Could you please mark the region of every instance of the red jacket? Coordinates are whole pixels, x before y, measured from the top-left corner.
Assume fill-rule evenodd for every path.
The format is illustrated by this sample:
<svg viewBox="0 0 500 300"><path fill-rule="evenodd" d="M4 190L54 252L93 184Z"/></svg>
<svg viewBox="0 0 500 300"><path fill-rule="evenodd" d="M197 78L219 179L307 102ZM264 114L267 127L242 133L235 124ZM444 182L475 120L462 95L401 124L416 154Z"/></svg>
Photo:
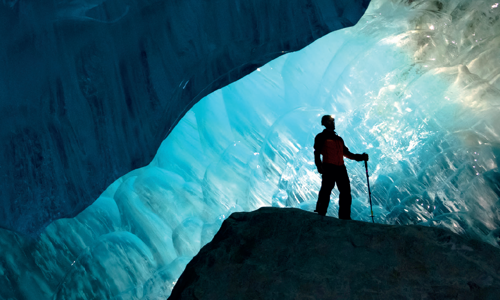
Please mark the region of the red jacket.
<svg viewBox="0 0 500 300"><path fill-rule="evenodd" d="M344 143L343 139L340 137L332 130L325 129L324 131L318 134L315 138L314 146L315 152L315 160L316 166L322 162L319 158L319 154L323 155L323 159L322 163L337 165L344 165L344 161L343 158L344 156L350 159L358 161L362 161L364 157L360 154L355 154L351 153Z"/></svg>

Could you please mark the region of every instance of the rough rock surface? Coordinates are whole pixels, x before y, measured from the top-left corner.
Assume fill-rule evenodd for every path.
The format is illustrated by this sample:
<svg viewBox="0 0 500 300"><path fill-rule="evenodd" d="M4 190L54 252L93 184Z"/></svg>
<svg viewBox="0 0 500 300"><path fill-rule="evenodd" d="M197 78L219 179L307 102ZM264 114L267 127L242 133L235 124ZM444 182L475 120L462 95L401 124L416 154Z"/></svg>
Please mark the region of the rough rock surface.
<svg viewBox="0 0 500 300"><path fill-rule="evenodd" d="M170 299L373 299L497 299L500 294L500 250L488 244L463 238L444 229L418 226L397 226L376 224L325 217L296 209L263 208L250 213L234 213L224 223L212 242L206 245L188 265L174 288Z"/></svg>
<svg viewBox="0 0 500 300"><path fill-rule="evenodd" d="M0 227L26 234L36 235L55 219L74 216L91 204L115 180L130 171L148 164L166 136L188 109L204 96L248 74L281 54L299 49L331 31L354 25L365 11L369 0L298 0L204 1L194 0L172 1L63 0L53 1L11 0L0 2L0 56L0 121Z"/></svg>

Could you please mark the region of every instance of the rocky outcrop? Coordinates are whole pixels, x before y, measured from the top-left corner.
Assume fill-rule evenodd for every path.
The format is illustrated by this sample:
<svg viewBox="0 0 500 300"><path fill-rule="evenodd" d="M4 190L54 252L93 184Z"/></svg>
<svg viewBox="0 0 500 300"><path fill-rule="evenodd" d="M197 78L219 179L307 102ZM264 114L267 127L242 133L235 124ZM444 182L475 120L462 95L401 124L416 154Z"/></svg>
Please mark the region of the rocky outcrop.
<svg viewBox="0 0 500 300"><path fill-rule="evenodd" d="M170 299L383 299L497 299L500 294L500 250L488 244L463 238L444 229L418 226L394 226L341 220L291 208L262 208L250 213L233 213L224 223L212 242L206 245L188 265L173 290Z"/></svg>
<svg viewBox="0 0 500 300"><path fill-rule="evenodd" d="M26 234L37 235L47 224L59 218L74 216L89 205L115 180L129 171L147 165L152 159L160 144L188 109L204 96L244 76L283 53L300 49L328 32L356 24L368 5L369 0L301 0L201 1L197 0L167 1L68 0L54 1L9 0L0 5L0 57L0 120L0 227Z"/></svg>

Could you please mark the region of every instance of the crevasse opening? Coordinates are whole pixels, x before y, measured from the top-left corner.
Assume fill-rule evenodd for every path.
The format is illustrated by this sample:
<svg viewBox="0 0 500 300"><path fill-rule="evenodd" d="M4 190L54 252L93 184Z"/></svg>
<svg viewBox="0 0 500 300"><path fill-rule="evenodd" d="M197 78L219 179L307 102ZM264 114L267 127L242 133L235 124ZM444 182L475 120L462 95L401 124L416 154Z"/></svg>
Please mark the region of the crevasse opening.
<svg viewBox="0 0 500 300"><path fill-rule="evenodd" d="M315 170L312 148L314 136L321 131L320 119L323 114L334 114L338 132L352 152L368 152L376 223L440 226L459 234L498 246L500 231L500 174L498 168L500 153L500 17L498 3L487 1L372 1L364 16L356 26L329 34L300 51L283 55L240 80L205 97L187 113L163 143L149 166L129 173L117 181L90 207L73 219L58 220L49 226L37 242L31 242L11 232L1 231L0 245L9 261L0 271L14 279L0 285L13 287L26 298L110 298L145 299L168 295L188 262L214 235L222 222L231 212L253 210L263 206L294 207L313 211L321 179ZM370 222L364 165L347 161L353 195L352 218ZM337 216L337 195L334 191L328 215Z"/></svg>

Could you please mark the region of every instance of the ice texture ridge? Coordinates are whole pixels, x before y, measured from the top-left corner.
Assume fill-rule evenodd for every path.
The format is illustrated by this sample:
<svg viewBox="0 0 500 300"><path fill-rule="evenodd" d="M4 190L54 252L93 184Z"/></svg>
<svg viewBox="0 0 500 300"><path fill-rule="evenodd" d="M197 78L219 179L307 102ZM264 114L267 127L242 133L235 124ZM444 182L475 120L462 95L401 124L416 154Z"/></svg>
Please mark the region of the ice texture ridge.
<svg viewBox="0 0 500 300"><path fill-rule="evenodd" d="M114 182L95 203L75 218L58 220L49 226L35 242L5 229L1 231L0 296L17 299L73 299L80 298L151 299L167 297L186 264L213 236L222 222L231 212L253 210L262 206L293 207L312 211L321 180L315 170L312 146L314 135L321 131L320 118L325 113L335 114L337 130L352 152L368 152L376 223L413 224L443 227L461 235L498 246L500 231L500 176L498 168L500 153L500 12L497 3L489 1L406 1L378 0L370 3L368 10L356 26L329 34L300 51L284 55L257 69L248 76L205 97L189 110L162 144L149 166L131 172ZM347 162L353 197L352 218L370 222L364 168L361 163ZM328 216L336 216L337 195L333 192Z"/></svg>

